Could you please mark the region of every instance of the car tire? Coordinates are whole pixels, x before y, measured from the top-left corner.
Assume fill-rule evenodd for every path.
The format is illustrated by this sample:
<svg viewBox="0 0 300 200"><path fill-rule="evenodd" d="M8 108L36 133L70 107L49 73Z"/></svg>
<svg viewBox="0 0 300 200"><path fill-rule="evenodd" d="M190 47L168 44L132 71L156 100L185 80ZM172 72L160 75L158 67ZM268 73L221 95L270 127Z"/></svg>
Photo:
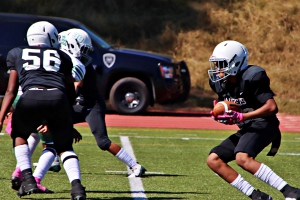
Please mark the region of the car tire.
<svg viewBox="0 0 300 200"><path fill-rule="evenodd" d="M110 91L110 93L109 100L113 109L114 110L120 114L136 114L145 111L146 109L149 105L149 98L150 100L149 92L145 83L140 80L136 78L130 77L126 77L128 78L123 78L117 81L113 86Z"/></svg>

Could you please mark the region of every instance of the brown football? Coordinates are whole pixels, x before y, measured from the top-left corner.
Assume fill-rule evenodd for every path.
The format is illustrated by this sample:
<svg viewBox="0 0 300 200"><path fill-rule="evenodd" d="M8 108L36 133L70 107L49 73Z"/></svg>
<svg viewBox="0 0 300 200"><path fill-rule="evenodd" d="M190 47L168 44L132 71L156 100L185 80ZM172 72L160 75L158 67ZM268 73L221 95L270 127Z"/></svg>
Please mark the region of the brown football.
<svg viewBox="0 0 300 200"><path fill-rule="evenodd" d="M234 102L228 101L226 100L218 102L215 106L214 105L213 112L215 117L219 115L223 115L225 111L231 110L239 112L241 112L241 108Z"/></svg>

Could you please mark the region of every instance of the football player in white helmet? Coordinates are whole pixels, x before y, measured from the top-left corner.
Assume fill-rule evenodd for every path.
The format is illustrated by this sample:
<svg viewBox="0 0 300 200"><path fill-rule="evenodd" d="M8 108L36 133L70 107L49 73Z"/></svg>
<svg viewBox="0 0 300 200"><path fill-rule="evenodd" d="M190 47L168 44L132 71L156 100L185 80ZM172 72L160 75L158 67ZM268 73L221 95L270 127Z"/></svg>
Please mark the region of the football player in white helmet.
<svg viewBox="0 0 300 200"><path fill-rule="evenodd" d="M10 72L10 79L2 105L0 112L0 132L2 128L4 119L12 104L16 96L16 92L20 84L23 92L12 116L12 131L11 136L13 140L14 153L17 160L17 164L21 170L22 182L17 194L20 197L34 193L46 192L39 185L39 181L32 173L30 149L27 142L32 130L36 130L40 124L46 121L51 129L51 134L56 145L50 146L43 150L43 155L53 155L57 152L63 162L63 165L72 187L71 192L71 200L86 200L86 194L85 189L81 183L81 175L78 158L72 147L72 141L73 137L72 133L73 127L70 105L73 101L74 95L74 80L71 73L73 65L70 56L58 49L58 34L56 28L48 22L43 21L32 24L29 28L27 34L27 39L29 46L23 46L14 48L7 53L7 66ZM28 118L25 113L36 113ZM37 100L41 103L36 104Z"/></svg>
<svg viewBox="0 0 300 200"><path fill-rule="evenodd" d="M51 23L44 21L40 21L30 26L27 32L27 40L29 45L31 46L50 47L57 48L60 46L58 40L58 33L55 27ZM53 163L53 160L56 153L55 149L52 149L53 155L51 153L47 155L44 151L40 159L44 166L39 165L35 170L33 174L37 183L38 188L40 193L53 193L53 191L49 190L40 183L44 175L41 171L43 171L45 167L47 169L51 166L50 170L57 172L61 170L58 158L57 156ZM66 52L70 58L73 64L72 75L75 81L81 81L85 74L85 66L77 59L71 54ZM22 176L20 168L17 166L11 177L12 188L18 191L22 181ZM31 155L32 155L40 139L37 133L32 133L27 141L30 151ZM43 162L42 156L44 157L46 156L51 157L52 161L50 163L50 166L48 162ZM22 93L19 87L20 92L15 99L13 106L14 107L18 100L18 98ZM74 139L78 142L81 138L81 135ZM6 129L9 134L12 129Z"/></svg>
<svg viewBox="0 0 300 200"><path fill-rule="evenodd" d="M279 121L277 117L278 108L274 98L275 95L270 88L270 81L265 70L259 66L253 65L248 65L248 50L244 45L236 41L229 40L220 43L215 47L209 60L211 69L208 71L210 88L218 95L218 101L228 100L235 102L240 106L242 112L238 112L230 110L221 115L215 117L212 110L211 113L213 119L221 123L228 125L236 124L240 129L211 150L209 155L206 161L208 166L217 174L227 182L253 200L273 200L270 195L256 189L248 182L235 170L227 163L234 161L242 168L257 178L281 192L285 199L300 199L300 189L291 186L266 165L256 160L257 155L266 147L272 143L271 149L267 156L275 156L280 145L281 137L281 133L279 127ZM215 99L214 104L217 102Z"/></svg>

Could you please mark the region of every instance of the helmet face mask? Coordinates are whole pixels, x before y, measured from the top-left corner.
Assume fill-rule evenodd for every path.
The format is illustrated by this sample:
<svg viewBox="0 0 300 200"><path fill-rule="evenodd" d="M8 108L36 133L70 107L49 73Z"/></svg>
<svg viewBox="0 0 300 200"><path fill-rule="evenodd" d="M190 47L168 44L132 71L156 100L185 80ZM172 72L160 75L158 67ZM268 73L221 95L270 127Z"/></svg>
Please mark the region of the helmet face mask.
<svg viewBox="0 0 300 200"><path fill-rule="evenodd" d="M210 79L212 82L216 82L221 80L225 80L230 76L235 76L241 71L247 69L248 65L248 51L245 46L238 42L234 41L224 41L217 45L214 50L212 55L209 60L210 64L210 70L208 70L208 75Z"/></svg>
<svg viewBox="0 0 300 200"><path fill-rule="evenodd" d="M67 51L80 60L86 66L90 63L92 59L88 54L92 51L93 51L93 47L89 35L84 31L80 29L77 29L73 28L75 29L70 29L66 31L61 32L59 35L60 48Z"/></svg>
<svg viewBox="0 0 300 200"><path fill-rule="evenodd" d="M226 60L222 59L218 59L213 61L210 61L210 70L208 70L208 74L211 80L214 82L224 79L225 79L230 75L229 72L228 64ZM218 60L219 60L220 61L216 61Z"/></svg>
<svg viewBox="0 0 300 200"><path fill-rule="evenodd" d="M29 46L46 46L55 48L59 48L58 37L58 32L54 25L46 21L40 21L33 24L28 28L27 33L27 41Z"/></svg>

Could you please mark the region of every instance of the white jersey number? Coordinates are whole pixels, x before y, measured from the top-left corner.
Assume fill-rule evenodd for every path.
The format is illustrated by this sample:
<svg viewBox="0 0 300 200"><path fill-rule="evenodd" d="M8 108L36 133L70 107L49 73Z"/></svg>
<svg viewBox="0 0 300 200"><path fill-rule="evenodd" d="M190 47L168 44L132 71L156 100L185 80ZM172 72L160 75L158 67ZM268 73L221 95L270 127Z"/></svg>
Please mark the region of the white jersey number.
<svg viewBox="0 0 300 200"><path fill-rule="evenodd" d="M55 50L45 50L43 53L43 68L47 71L53 71L57 72L60 68L61 60L59 59L60 57L57 51ZM35 70L39 68L41 64L40 57L36 55L31 55L34 54L39 54L41 50L39 49L23 49L22 58L24 60L28 61L32 61L32 64L29 64L29 62L27 62L23 64L23 68L26 70Z"/></svg>

